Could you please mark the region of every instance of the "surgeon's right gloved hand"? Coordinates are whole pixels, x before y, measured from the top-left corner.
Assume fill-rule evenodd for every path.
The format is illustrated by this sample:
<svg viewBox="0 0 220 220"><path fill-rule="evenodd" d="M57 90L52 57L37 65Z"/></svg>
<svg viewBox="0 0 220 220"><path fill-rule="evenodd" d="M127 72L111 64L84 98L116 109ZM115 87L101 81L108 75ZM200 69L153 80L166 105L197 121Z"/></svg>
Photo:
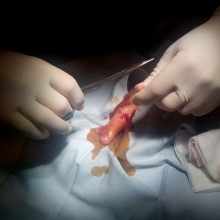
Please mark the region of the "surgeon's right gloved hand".
<svg viewBox="0 0 220 220"><path fill-rule="evenodd" d="M182 114L192 114L196 116L203 115L210 112L220 105L220 7L218 7L212 17L205 23L186 34L169 47L162 57L154 70L147 79L137 86L146 87L134 96L134 104L149 105L154 103L159 107L168 111L178 111Z"/></svg>
<svg viewBox="0 0 220 220"><path fill-rule="evenodd" d="M0 112L0 119L8 123L24 133L29 137L36 139L44 139L48 137L50 133L67 134L71 132L72 128L70 124L66 119L76 110L80 110L83 108L84 98L83 94L76 80L70 75L58 68L39 58L26 55L10 51L0 51L0 101L1 105Z"/></svg>

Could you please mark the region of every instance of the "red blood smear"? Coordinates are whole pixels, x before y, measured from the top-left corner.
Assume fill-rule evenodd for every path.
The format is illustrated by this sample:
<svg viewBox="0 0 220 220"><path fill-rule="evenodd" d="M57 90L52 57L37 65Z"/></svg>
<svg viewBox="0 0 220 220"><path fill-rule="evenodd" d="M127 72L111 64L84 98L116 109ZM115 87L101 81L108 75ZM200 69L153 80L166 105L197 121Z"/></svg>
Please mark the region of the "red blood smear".
<svg viewBox="0 0 220 220"><path fill-rule="evenodd" d="M128 92L128 94L125 95L123 99L115 108L113 112L109 113L109 116L110 120L111 120L114 114L118 114L115 116L118 117L119 120L126 120L126 123L122 131L127 132L132 131L134 127L132 121L133 117L135 116L136 110L137 108L138 110L138 106L136 106L130 115L129 117L129 114L128 107L134 107L130 105L134 105L131 101L131 97ZM104 133L106 126L103 126L99 127L99 134L100 136Z"/></svg>

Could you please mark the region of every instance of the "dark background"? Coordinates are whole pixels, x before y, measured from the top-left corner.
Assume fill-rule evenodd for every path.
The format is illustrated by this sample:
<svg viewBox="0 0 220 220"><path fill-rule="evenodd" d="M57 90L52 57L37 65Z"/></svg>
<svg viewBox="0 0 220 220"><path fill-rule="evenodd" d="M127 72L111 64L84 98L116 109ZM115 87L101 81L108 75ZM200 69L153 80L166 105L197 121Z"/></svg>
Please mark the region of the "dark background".
<svg viewBox="0 0 220 220"><path fill-rule="evenodd" d="M219 1L208 1L195 3L184 1L178 1L169 3L168 1L161 2L157 1L153 4L149 1L125 3L119 2L114 4L107 1L97 4L80 1L80 5L73 1L69 3L55 3L51 4L41 3L34 3L23 5L11 3L6 7L1 7L0 32L0 48L12 50L40 57L56 65L64 61L84 56L93 55L105 52L127 49L134 50L146 56L160 46L167 38L171 43L190 30L208 19L219 4Z"/></svg>
<svg viewBox="0 0 220 220"><path fill-rule="evenodd" d="M39 57L59 67L63 64L76 58L91 56L114 51L135 51L147 58L149 58L159 50L156 57L155 62L159 59L163 52L167 47L184 34L206 21L212 14L218 5L220 5L220 1L161 1L121 2L105 1L98 3L82 1L57 2L30 2L25 4L10 2L0 4L0 49L4 49L11 50ZM208 121L213 127L220 126L215 124L216 117L219 113L213 114L211 113L206 116L197 118L196 125L199 132L205 131L200 124Z"/></svg>

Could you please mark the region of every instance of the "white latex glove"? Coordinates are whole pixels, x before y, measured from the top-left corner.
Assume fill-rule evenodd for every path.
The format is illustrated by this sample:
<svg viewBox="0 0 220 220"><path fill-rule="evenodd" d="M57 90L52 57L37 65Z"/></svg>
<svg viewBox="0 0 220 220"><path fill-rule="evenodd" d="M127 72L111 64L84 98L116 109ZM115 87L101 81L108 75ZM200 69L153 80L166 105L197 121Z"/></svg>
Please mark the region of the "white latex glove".
<svg viewBox="0 0 220 220"><path fill-rule="evenodd" d="M134 96L134 104L140 104L147 105L155 103L159 107L168 111L178 111L182 114L192 114L196 116L203 115L213 110L220 105L220 6L210 19L205 23L186 34L168 48L154 70L146 80L138 85L139 86L146 87Z"/></svg>
<svg viewBox="0 0 220 220"><path fill-rule="evenodd" d="M84 97L82 92L74 78L58 68L38 58L8 51L0 51L0 101L1 105L0 112L0 118L7 122L28 135L33 138L39 139L43 139L49 136L50 131L61 134L65 134L70 133L72 129L69 123L61 118L65 117L69 113L73 113L74 109L78 110L83 109Z"/></svg>

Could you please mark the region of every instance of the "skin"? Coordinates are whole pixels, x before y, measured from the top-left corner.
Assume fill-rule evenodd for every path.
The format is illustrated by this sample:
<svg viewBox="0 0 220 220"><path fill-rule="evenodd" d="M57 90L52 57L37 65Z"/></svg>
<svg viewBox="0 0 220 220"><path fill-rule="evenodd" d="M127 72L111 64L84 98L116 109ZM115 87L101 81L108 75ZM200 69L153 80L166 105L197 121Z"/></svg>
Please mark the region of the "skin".
<svg viewBox="0 0 220 220"><path fill-rule="evenodd" d="M68 113L83 109L84 97L82 92L74 78L60 69L38 58L10 51L0 51L0 100L1 104L0 113L0 119L10 124L22 132L29 137L36 139L44 139L48 137L51 132L62 134L66 134L70 133L72 129L69 123L61 118L65 117Z"/></svg>
<svg viewBox="0 0 220 220"><path fill-rule="evenodd" d="M186 34L169 47L162 57L149 77L138 85L145 87L145 88L134 96L133 100L136 105L148 105L155 104L160 108L167 111L177 111L184 115L192 114L196 116L204 115L216 109L220 104L220 7L218 7L212 17L205 23Z"/></svg>
<svg viewBox="0 0 220 220"><path fill-rule="evenodd" d="M123 129L129 129L129 127L127 128L126 125L128 125L131 121L131 120L134 115L137 108L137 107L133 102L133 97L135 93L141 89L141 87L137 87L130 90L125 96L122 102L121 102L117 105L109 122L106 127L105 127L103 132L101 132L100 139L101 144L106 145L110 144L115 138L119 132L123 130Z"/></svg>

